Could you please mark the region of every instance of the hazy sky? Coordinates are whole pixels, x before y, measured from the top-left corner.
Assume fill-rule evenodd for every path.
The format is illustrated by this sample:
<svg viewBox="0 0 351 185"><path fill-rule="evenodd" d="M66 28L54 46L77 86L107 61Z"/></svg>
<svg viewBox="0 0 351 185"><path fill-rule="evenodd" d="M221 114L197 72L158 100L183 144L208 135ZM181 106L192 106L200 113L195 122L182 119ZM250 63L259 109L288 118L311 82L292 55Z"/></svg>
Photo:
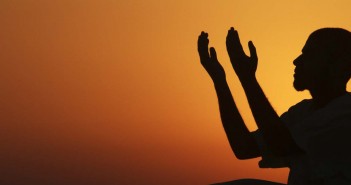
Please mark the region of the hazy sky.
<svg viewBox="0 0 351 185"><path fill-rule="evenodd" d="M294 66L292 62L299 54L309 34L318 28L327 27L342 27L351 30L350 0L298 0L292 1L262 0L246 0L196 1L180 0L174 1L146 0L0 0L0 185L18 185L41 184L60 185L169 184L206 184L241 178L258 178L286 182L288 169L259 169L257 163L259 159L240 161L235 158L230 148L221 125L216 97L212 82L200 64L196 48L197 38L202 30L209 32L210 45L216 47L219 60L225 68L232 92L242 115L251 131L256 129L242 89L231 67L225 48L225 38L228 30L232 25L238 30L246 52L248 40L252 40L256 46L259 58L257 77L266 94L279 115L304 98L309 98L308 92L296 93L292 87Z"/></svg>

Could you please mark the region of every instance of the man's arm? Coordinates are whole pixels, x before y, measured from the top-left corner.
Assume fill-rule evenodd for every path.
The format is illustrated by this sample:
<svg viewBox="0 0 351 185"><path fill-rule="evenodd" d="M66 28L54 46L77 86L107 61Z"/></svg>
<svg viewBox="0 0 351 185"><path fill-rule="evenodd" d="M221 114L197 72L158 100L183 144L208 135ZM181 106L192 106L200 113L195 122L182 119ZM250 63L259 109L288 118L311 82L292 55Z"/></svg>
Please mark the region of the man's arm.
<svg viewBox="0 0 351 185"><path fill-rule="evenodd" d="M225 74L224 70L218 61L214 47L210 49L210 54L208 51L208 34L203 32L199 35L198 46L198 50L200 57L201 63L206 70L209 74L214 83L215 89L217 94L219 105L221 118L224 129L231 147L234 153L238 159L248 159L258 157L260 156L260 154L258 146L252 135L247 128L236 106L226 80Z"/></svg>
<svg viewBox="0 0 351 185"><path fill-rule="evenodd" d="M266 97L256 78L249 78L247 79L242 79L241 82L248 100L249 104L257 125L262 133L264 138L267 143L267 147L277 156L283 156L291 154L300 151L299 147L297 146L290 133L288 129L285 125L281 120L275 111Z"/></svg>
<svg viewBox="0 0 351 185"><path fill-rule="evenodd" d="M257 125L265 140L269 149L276 155L281 156L287 155L295 152L299 150L286 126L283 123L269 102L256 79L255 72L256 72L258 60L256 50L252 42L249 42L250 56L249 58L244 52L237 31L232 28L228 31L227 42L227 50L233 67L245 91L249 104Z"/></svg>
<svg viewBox="0 0 351 185"><path fill-rule="evenodd" d="M229 88L226 81L220 82L213 82L216 90L219 106L222 123L229 142L233 151L238 159L248 159L257 157L261 156L258 145L257 145L256 141L253 136L249 131L246 126L236 106Z"/></svg>

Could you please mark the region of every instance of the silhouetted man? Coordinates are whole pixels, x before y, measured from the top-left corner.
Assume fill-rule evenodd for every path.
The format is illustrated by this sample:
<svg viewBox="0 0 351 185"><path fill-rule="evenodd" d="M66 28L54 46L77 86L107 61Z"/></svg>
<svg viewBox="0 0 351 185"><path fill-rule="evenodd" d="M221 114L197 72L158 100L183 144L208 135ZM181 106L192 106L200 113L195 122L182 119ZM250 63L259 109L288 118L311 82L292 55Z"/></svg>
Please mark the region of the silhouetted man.
<svg viewBox="0 0 351 185"><path fill-rule="evenodd" d="M244 53L237 31L232 28L228 32L226 42L228 54L232 65L246 94L251 109L257 125L259 129L253 133L248 130L236 106L226 80L225 72L217 59L215 50L212 46L208 51L208 33L202 32L198 40L198 47L201 63L213 80L218 99L222 123L231 147L237 159L247 159L263 157L258 166L265 168L289 167L290 171L287 185L351 185L351 94L346 91L346 85L351 76L351 32L340 28L325 28L317 30L311 34L302 50L302 54L294 60L295 70L293 87L298 91L308 90L313 99L304 100L293 106L286 112L279 117L265 96L255 76L258 60L255 48L251 40L248 44L250 52L250 57ZM281 183L252 179L242 179L224 183L238 185L277 185Z"/></svg>

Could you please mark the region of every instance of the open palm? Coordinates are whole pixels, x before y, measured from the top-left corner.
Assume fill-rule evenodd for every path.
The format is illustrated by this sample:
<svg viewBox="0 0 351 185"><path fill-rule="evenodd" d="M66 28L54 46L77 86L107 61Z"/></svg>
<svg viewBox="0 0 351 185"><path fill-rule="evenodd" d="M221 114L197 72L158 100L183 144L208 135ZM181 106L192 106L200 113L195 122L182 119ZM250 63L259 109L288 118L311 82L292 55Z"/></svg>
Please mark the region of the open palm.
<svg viewBox="0 0 351 185"><path fill-rule="evenodd" d="M251 41L248 44L250 52L250 56L247 56L244 51L240 42L239 36L237 31L232 27L228 32L228 34L226 40L227 51L231 61L233 67L236 73L240 79L248 77L254 77L257 67L258 60L255 46L253 44Z"/></svg>
<svg viewBox="0 0 351 185"><path fill-rule="evenodd" d="M219 62L217 58L216 52L214 48L212 46L210 49L210 54L209 51L208 46L209 42L208 38L208 34L204 32L202 32L199 37L198 40L198 51L199 53L202 66L203 66L214 81L218 80L222 80L225 79L225 72L223 68Z"/></svg>

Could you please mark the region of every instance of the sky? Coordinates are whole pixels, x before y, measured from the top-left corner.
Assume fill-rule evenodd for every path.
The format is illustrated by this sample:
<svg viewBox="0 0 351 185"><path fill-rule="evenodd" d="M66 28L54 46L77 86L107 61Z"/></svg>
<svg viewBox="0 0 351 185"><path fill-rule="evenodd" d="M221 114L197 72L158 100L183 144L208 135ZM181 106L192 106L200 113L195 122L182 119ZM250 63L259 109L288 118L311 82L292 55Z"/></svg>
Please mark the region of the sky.
<svg viewBox="0 0 351 185"><path fill-rule="evenodd" d="M309 34L322 27L340 27L351 30L350 0L303 0L287 1L265 0L177 1L143 0L15 0L0 0L0 185L23 185L36 184L65 185L166 184L207 184L243 178L256 178L282 182L287 182L288 169L258 169L258 159L237 161L231 150L221 124L216 96L212 81L200 64L197 52L197 37L203 30L209 33L210 45L216 48L219 61L225 69L232 94L250 131L257 130L240 83L232 69L225 47L225 39L228 29L232 26L238 30L244 49L248 51L246 43L251 39L256 46L259 59L257 77L267 97L279 115L303 99L310 98L308 92L296 92L292 86L294 66L292 62L299 54Z"/></svg>

